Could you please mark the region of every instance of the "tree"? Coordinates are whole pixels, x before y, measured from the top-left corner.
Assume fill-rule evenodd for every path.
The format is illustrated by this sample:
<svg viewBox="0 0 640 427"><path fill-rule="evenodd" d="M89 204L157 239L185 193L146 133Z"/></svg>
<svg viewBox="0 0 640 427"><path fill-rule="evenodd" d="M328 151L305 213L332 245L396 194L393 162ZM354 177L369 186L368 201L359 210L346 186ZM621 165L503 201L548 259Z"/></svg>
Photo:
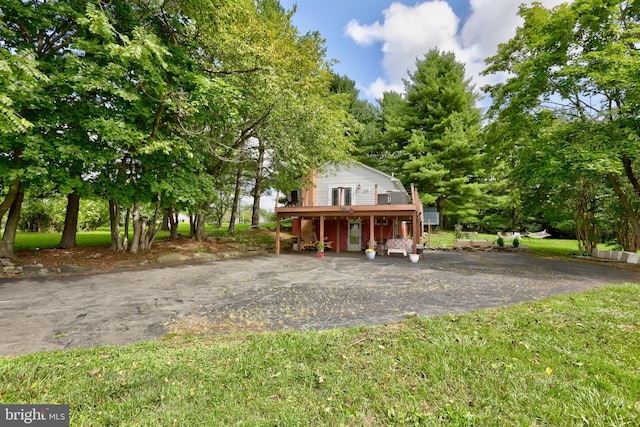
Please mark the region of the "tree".
<svg viewBox="0 0 640 427"><path fill-rule="evenodd" d="M356 83L348 77L334 74L330 89L332 93L338 94L345 98L346 108L349 113L360 126L352 131L357 133L357 137L352 154L357 160L372 167L379 168L379 163L385 158L380 152L385 145L382 141L381 132L381 113L380 109L373 105L368 101L359 99L359 91L356 87Z"/></svg>
<svg viewBox="0 0 640 427"><path fill-rule="evenodd" d="M546 131L556 133L550 138L568 144L565 161L554 164L557 171L570 167L595 183L605 180L616 195L633 231L633 243L625 248L632 250L640 249L640 227L638 209L640 198L640 183L638 179L640 164L640 138L637 118L640 111L640 97L637 91L639 77L637 71L640 64L639 40L640 4L623 0L602 1L594 0L576 0L548 10L539 4L519 9L524 22L513 39L500 47L496 55L488 59L486 74L508 72L510 76L505 83L488 86L485 90L494 98L490 112L493 119L523 132L526 124L545 114L553 115L560 124ZM516 139L526 147L536 142ZM535 170L522 169L520 173L535 173ZM506 143L503 149L516 148Z"/></svg>
<svg viewBox="0 0 640 427"><path fill-rule="evenodd" d="M465 80L463 64L455 60L454 54L433 49L416 62L417 68L405 82L406 94L402 102L391 102L392 98L383 101L383 109L389 105L393 111L383 111L385 139L391 147L387 171L398 175L403 182L415 184L423 199L423 203L437 206L441 216L442 227L447 227L449 218L459 222L472 223L478 221L477 202L480 197L480 179L479 175L480 145L477 133L480 126L480 112L475 106L476 96L469 81Z"/></svg>
<svg viewBox="0 0 640 427"><path fill-rule="evenodd" d="M0 57L0 133L0 179L0 219L7 217L0 253L11 255L24 195L38 197L37 189L46 188L47 196L59 194L68 199L62 247L74 246L82 197L108 200L113 250L141 251L150 248L163 217L184 209L194 217L194 237L203 238L206 216L212 203L227 204L218 194L223 180L238 171L243 187L251 170L256 199L269 186L287 186L306 171L345 157L351 148L354 124L341 99L330 94L331 70L325 59L323 41L317 33L300 35L291 22L292 12L285 11L276 0L201 1L175 0L160 2L114 0L107 2L61 0L44 2L5 1L0 7L2 14ZM257 156L249 155L251 138L259 138L262 144ZM125 235L123 242L119 226L123 218ZM129 220L134 227L129 241Z"/></svg>
<svg viewBox="0 0 640 427"><path fill-rule="evenodd" d="M0 84L5 92L0 98L0 129L4 134L0 143L2 183L9 183L3 191L5 197L0 208L0 219L9 211L0 247L0 256L13 257L13 246L25 191L47 186L51 183L53 173L59 171L55 162L61 153L73 151L57 143L62 139L57 137L55 116L54 112L57 106L55 102L56 83L66 71L67 58L72 57L70 45L77 33L76 20L82 13L83 6L82 2L59 1L55 2L21 2L13 1L3 3L1 10L3 21L0 32L3 42L0 51L0 62L2 69Z"/></svg>

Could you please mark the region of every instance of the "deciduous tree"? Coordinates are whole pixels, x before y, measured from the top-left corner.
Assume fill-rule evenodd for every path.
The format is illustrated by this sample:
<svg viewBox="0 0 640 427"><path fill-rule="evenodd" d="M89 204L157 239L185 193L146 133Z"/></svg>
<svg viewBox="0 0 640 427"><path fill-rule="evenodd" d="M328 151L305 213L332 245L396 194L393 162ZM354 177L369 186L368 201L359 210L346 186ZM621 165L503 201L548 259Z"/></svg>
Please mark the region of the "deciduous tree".
<svg viewBox="0 0 640 427"><path fill-rule="evenodd" d="M518 29L515 37L500 47L496 55L488 59L487 74L507 72L509 76L506 82L486 87L493 100L491 112L494 119L505 123L517 130L525 131L525 123L545 114L552 114L556 120L552 128L539 130L543 132L557 132L546 140L556 140L558 144L568 144L562 161L551 163L557 173L569 168L595 183L605 180L617 196L633 231L633 244L626 249L635 250L640 249L640 226L638 212L640 197L640 185L638 178L640 163L640 137L637 117L640 112L640 97L637 90L640 77L637 72L640 62L640 3L623 0L602 1L596 0L577 0L549 9L537 4L519 9L525 23ZM536 149L537 137L529 141L521 139L511 139L503 146L505 150ZM536 173L535 169L518 169L523 174ZM523 146L515 146L508 144L516 141Z"/></svg>

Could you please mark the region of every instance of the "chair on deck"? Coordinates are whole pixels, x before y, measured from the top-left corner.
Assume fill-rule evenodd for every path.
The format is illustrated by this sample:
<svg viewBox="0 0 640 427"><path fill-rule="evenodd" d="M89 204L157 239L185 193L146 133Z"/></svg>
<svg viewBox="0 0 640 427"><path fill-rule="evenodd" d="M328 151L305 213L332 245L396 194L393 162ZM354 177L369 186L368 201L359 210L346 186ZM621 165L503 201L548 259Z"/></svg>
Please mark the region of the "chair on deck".
<svg viewBox="0 0 640 427"><path fill-rule="evenodd" d="M314 242L303 242L301 247L303 251L316 250L317 250L317 246L318 242L316 241Z"/></svg>
<svg viewBox="0 0 640 427"><path fill-rule="evenodd" d="M329 240L325 236L324 241L324 245L325 249L329 249L333 250L333 246L334 242Z"/></svg>

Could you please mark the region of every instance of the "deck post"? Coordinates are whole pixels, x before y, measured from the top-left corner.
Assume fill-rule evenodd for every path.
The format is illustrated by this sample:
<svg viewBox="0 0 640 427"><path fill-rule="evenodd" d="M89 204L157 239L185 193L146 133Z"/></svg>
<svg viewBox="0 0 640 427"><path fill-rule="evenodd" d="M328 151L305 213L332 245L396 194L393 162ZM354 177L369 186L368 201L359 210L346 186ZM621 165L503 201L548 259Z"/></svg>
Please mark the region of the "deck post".
<svg viewBox="0 0 640 427"><path fill-rule="evenodd" d="M276 255L280 255L280 217L278 214L276 217L276 233L275 237L276 243Z"/></svg>
<svg viewBox="0 0 640 427"><path fill-rule="evenodd" d="M297 231L297 244L298 252L302 252L302 220L303 220L301 216L298 216L297 219L298 224Z"/></svg>
<svg viewBox="0 0 640 427"><path fill-rule="evenodd" d="M374 250L376 249L375 246L374 242L375 238L375 225L374 220L375 222L375 218L372 214L370 217L370 233L369 244L368 248Z"/></svg>
<svg viewBox="0 0 640 427"><path fill-rule="evenodd" d="M412 253L415 254L417 253L416 245L419 244L419 240L421 235L420 229L419 231L420 224L418 220L418 216L417 211L414 211L413 218L412 217L413 223L413 242Z"/></svg>

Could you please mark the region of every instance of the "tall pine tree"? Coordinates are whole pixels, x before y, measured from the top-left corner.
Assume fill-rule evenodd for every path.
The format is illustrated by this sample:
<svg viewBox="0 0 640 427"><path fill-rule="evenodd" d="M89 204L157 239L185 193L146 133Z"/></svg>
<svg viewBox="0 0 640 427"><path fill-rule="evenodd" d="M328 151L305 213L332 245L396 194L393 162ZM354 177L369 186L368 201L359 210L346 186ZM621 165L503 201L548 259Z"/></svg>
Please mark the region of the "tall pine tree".
<svg viewBox="0 0 640 427"><path fill-rule="evenodd" d="M476 105L476 96L469 81L465 79L465 66L456 60L454 54L433 49L416 62L417 68L405 82L404 106L394 105L394 111L384 111L385 131L392 153L388 161L390 172L399 176L404 183L414 183L421 195L425 206L436 205L441 216L441 225L447 229L450 222L477 223L480 194L479 168L480 164L480 144L477 136L480 125L480 112Z"/></svg>

